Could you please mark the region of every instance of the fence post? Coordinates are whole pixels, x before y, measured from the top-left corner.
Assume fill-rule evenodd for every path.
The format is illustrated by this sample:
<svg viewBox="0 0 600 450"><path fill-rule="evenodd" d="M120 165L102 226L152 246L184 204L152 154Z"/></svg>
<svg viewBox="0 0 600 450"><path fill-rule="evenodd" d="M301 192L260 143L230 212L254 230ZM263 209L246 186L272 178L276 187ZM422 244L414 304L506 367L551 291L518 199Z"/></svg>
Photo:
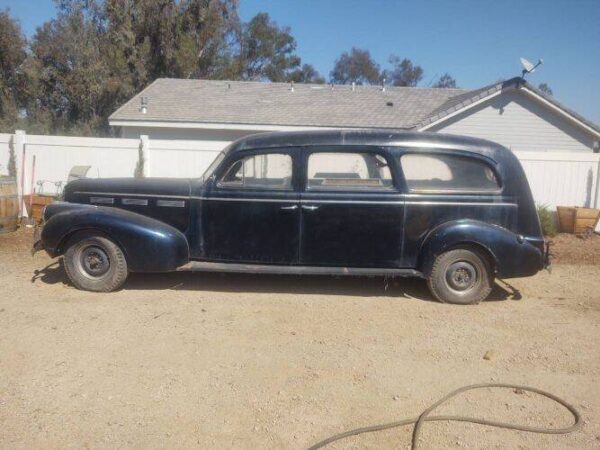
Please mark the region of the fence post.
<svg viewBox="0 0 600 450"><path fill-rule="evenodd" d="M27 216L27 212L24 207L25 183L26 179L25 168L26 162L24 152L25 148L26 134L24 130L16 130L12 137L12 150L14 155L16 166L16 175L18 195L19 205L19 217L23 217Z"/></svg>
<svg viewBox="0 0 600 450"><path fill-rule="evenodd" d="M150 141L148 135L140 135L141 146L142 154L144 160L143 169L143 177L149 177L151 172L150 167Z"/></svg>
<svg viewBox="0 0 600 450"><path fill-rule="evenodd" d="M598 156L597 170L596 168L595 196L593 208L600 208L600 153ZM600 222L597 228L598 229L600 229Z"/></svg>

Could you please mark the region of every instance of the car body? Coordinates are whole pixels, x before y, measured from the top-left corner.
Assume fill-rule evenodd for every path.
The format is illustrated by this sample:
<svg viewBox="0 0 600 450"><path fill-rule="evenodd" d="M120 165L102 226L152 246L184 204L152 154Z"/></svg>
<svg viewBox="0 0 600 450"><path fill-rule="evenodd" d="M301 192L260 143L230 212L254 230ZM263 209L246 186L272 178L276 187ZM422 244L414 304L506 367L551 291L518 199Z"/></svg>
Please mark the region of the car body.
<svg viewBox="0 0 600 450"><path fill-rule="evenodd" d="M465 280L482 279L488 292L494 277L507 278L533 275L547 265L547 251L528 182L519 161L510 150L486 140L438 134L373 130L335 130L257 134L238 140L221 152L203 176L193 179L79 179L66 185L63 201L47 206L37 248L44 248L52 258L63 255L83 237L100 236L114 244L131 272L165 272L187 267L203 270L273 273L419 276L429 279L435 297L460 304L478 302L482 297L462 294L456 298L436 291L430 281L440 255L459 249L477 255L480 267L463 255L445 268L455 274L437 275L441 283L446 276L446 287L461 293ZM110 254L91 253L92 258L110 260ZM81 259L71 270L90 269ZM92 290L108 290L87 285L74 284ZM80 252L76 258L91 258Z"/></svg>

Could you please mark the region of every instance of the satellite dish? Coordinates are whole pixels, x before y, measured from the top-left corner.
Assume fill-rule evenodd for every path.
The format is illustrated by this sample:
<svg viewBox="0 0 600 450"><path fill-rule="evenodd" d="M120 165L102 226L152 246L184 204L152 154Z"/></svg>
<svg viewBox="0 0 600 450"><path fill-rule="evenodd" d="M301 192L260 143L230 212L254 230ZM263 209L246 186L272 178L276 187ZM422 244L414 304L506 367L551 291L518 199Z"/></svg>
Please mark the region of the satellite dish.
<svg viewBox="0 0 600 450"><path fill-rule="evenodd" d="M537 63L535 65L526 59L522 57L520 59L521 64L523 67L522 74L522 78L524 78L526 74L533 73L537 67L543 64L543 60L539 59Z"/></svg>

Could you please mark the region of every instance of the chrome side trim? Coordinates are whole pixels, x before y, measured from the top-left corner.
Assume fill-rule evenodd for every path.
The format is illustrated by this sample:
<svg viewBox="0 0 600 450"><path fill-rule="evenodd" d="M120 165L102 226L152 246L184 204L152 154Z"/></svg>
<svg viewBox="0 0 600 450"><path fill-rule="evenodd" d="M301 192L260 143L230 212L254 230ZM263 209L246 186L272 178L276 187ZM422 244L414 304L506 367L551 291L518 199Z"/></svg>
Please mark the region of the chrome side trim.
<svg viewBox="0 0 600 450"><path fill-rule="evenodd" d="M173 199L182 199L186 200L191 198L188 196L171 195L151 194L147 194L125 193L103 192L74 191L74 194L87 195L101 195L112 196L135 197L162 198Z"/></svg>
<svg viewBox="0 0 600 450"><path fill-rule="evenodd" d="M148 204L148 200L146 199L138 199L125 198L121 199L121 204L124 205L128 205L147 206Z"/></svg>
<svg viewBox="0 0 600 450"><path fill-rule="evenodd" d="M439 205L464 206L499 206L514 207L518 207L518 205L514 203L498 202L459 202L451 201L453 202L435 201L421 201L423 202L415 201L408 201L403 204L410 205L422 206Z"/></svg>
<svg viewBox="0 0 600 450"><path fill-rule="evenodd" d="M253 198L197 197L190 197L193 199L211 201L255 202L268 202L291 203L298 202L302 204L361 204L384 205L396 205L400 206L405 205L428 206L433 205L468 206L494 206L517 207L518 205L514 203L500 202L475 202L439 201L409 201L399 200L395 201L385 200L347 200L339 199L335 200L325 199L275 199Z"/></svg>
<svg viewBox="0 0 600 450"><path fill-rule="evenodd" d="M114 203L114 198L102 197L90 197L89 201L91 202L89 203L100 204L106 204L113 205Z"/></svg>
<svg viewBox="0 0 600 450"><path fill-rule="evenodd" d="M242 202L261 202L284 203L295 203L299 201L298 199L274 199L252 198L238 198L216 197L192 197L190 198L198 200L217 201Z"/></svg>
<svg viewBox="0 0 600 450"><path fill-rule="evenodd" d="M283 203L293 203L297 202L301 203L320 204L362 204L385 205L413 205L422 206L439 205L462 206L494 206L517 207L517 203L499 202L484 202L432 201L425 200L421 201L412 200L408 201L402 200L373 200L313 199L309 198L301 199L251 198L212 197L192 196L163 195L147 194L90 192L76 191L75 194L90 195L88 194L114 196L161 198L170 199L218 201L241 202L260 202ZM403 199L406 194L399 194ZM92 197L102 199L105 197ZM107 203L101 201L97 203ZM413 198L411 195L406 197Z"/></svg>
<svg viewBox="0 0 600 450"><path fill-rule="evenodd" d="M308 199L303 199L299 201L304 204L362 204L385 205L393 205L402 206L405 202L402 200L346 200L330 200Z"/></svg>
<svg viewBox="0 0 600 450"><path fill-rule="evenodd" d="M157 206L160 207L169 207L184 208L185 206L185 201L179 200L157 200Z"/></svg>

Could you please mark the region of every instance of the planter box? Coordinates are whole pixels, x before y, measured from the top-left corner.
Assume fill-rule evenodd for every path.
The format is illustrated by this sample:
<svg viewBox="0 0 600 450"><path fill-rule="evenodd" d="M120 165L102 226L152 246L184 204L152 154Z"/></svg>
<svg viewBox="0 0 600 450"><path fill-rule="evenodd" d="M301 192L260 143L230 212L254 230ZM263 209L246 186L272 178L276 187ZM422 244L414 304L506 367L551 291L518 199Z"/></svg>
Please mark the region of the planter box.
<svg viewBox="0 0 600 450"><path fill-rule="evenodd" d="M589 230L594 231L600 218L600 209L577 207L564 207L558 206L557 211L560 231L568 233L581 234L586 232Z"/></svg>
<svg viewBox="0 0 600 450"><path fill-rule="evenodd" d="M44 207L49 204L55 201L55 197L48 195L32 194L34 195L28 195L24 197L25 203L27 208L28 216L34 219L36 223L41 222L42 218L42 212Z"/></svg>

